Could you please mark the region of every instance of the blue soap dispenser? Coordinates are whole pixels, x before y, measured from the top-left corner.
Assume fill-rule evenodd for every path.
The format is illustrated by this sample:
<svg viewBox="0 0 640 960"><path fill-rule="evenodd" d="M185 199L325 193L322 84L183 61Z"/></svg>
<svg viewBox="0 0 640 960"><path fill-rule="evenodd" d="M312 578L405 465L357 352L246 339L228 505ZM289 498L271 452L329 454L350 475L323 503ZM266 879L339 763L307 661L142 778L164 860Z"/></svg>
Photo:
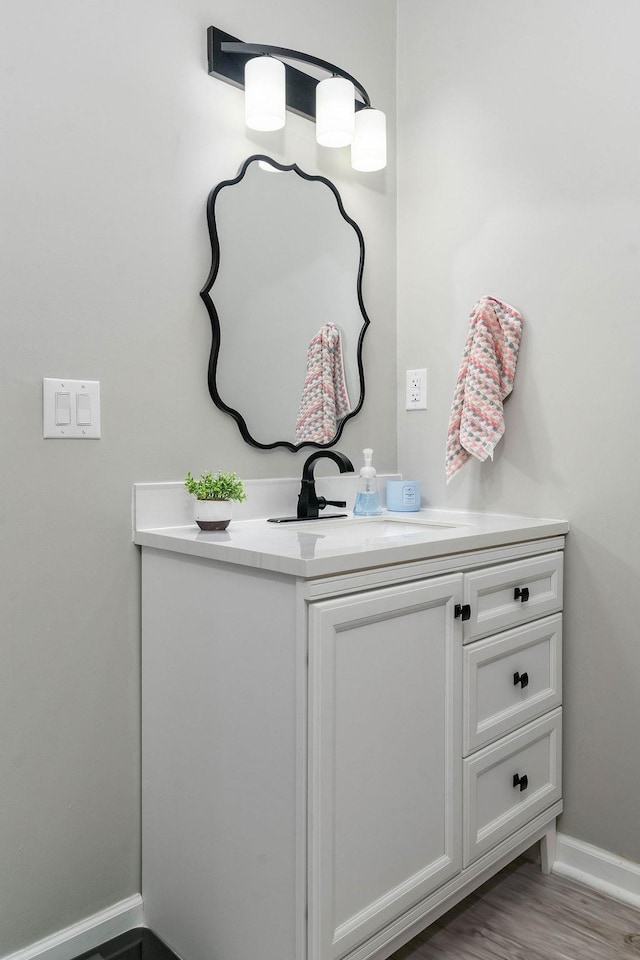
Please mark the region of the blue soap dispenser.
<svg viewBox="0 0 640 960"><path fill-rule="evenodd" d="M353 512L354 516L377 516L382 514L380 498L377 483L376 471L372 464L373 449L369 448L363 449L364 465L360 471L360 485L356 498Z"/></svg>

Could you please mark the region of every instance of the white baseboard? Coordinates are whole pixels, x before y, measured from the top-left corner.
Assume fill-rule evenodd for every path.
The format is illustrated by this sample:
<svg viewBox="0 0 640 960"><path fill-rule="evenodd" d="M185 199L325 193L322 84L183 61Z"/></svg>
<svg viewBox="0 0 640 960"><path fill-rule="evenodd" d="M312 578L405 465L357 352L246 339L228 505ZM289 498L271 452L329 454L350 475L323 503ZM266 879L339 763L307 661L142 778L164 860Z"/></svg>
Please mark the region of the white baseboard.
<svg viewBox="0 0 640 960"><path fill-rule="evenodd" d="M640 864L627 860L584 842L562 834L558 832L556 858L553 867L553 873L570 878L595 889L615 899L640 909Z"/></svg>
<svg viewBox="0 0 640 960"><path fill-rule="evenodd" d="M69 960L95 948L104 942L143 924L143 901L140 894L136 894L118 903L23 949L5 956L2 960Z"/></svg>

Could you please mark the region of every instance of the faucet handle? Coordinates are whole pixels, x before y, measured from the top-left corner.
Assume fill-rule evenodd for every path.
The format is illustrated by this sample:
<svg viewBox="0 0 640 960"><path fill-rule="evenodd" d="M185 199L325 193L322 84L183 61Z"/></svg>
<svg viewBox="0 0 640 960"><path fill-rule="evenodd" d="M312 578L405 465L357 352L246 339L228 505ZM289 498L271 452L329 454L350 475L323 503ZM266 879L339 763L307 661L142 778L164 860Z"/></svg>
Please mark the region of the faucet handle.
<svg viewBox="0 0 640 960"><path fill-rule="evenodd" d="M324 508L329 505L342 508L346 507L346 501L338 501L328 500L322 496L318 498L318 506L320 510L326 509Z"/></svg>

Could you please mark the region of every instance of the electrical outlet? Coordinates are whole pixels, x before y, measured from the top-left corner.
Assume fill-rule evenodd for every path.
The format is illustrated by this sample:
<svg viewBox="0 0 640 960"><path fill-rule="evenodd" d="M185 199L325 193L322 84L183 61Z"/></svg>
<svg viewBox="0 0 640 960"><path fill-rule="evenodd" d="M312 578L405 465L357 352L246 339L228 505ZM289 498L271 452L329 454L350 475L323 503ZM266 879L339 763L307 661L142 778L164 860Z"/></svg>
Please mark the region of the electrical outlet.
<svg viewBox="0 0 640 960"><path fill-rule="evenodd" d="M427 369L406 370L406 410L422 410L427 409Z"/></svg>

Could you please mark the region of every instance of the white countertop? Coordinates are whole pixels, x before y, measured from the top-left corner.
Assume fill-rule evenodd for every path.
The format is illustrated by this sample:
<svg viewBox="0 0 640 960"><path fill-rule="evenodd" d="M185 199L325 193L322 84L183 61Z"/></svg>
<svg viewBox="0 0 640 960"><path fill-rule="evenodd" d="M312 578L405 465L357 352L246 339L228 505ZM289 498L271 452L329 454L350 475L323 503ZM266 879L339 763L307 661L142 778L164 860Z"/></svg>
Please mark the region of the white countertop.
<svg viewBox="0 0 640 960"><path fill-rule="evenodd" d="M202 532L193 521L164 526L156 510L140 508L140 488L173 487L177 485L137 485L138 502L134 501L134 542L139 545L306 578L335 575L351 571L434 558L440 556L565 535L569 529L568 521L511 516L423 509L418 512L387 514L410 524L380 525L386 535L358 536L357 524L368 523L367 534L375 529L367 519L356 520L352 517L288 524L271 523L262 518L232 520L227 530L220 532ZM180 511L167 511L167 523L187 519L182 509L183 495L180 490Z"/></svg>

